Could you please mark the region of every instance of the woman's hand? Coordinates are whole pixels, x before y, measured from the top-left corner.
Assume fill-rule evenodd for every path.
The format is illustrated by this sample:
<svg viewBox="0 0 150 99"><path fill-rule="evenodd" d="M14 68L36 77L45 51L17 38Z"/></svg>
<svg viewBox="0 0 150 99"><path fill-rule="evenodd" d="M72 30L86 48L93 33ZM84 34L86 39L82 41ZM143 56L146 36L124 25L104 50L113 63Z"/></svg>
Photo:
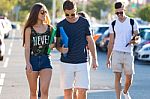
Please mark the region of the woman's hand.
<svg viewBox="0 0 150 99"><path fill-rule="evenodd" d="M31 73L32 71L32 65L29 63L27 63L26 66L26 68L25 68L27 72Z"/></svg>
<svg viewBox="0 0 150 99"><path fill-rule="evenodd" d="M55 49L55 44L53 43L49 45L49 46L52 51L54 47Z"/></svg>

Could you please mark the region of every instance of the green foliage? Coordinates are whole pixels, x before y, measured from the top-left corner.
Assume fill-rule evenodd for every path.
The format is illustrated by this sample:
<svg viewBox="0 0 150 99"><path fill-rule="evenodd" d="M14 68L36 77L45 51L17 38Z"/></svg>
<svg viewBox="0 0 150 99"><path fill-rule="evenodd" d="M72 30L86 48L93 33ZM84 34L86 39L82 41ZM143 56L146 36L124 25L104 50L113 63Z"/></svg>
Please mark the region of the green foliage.
<svg viewBox="0 0 150 99"><path fill-rule="evenodd" d="M19 21L20 19L21 21L25 19L22 19L28 17L23 15L28 15L27 12L29 13L30 9L34 3L40 2L46 5L47 8L49 12L50 16L52 16L52 6L53 0L21 0L18 4L20 7L21 5L21 11L19 15L20 16L19 19ZM59 11L60 8L63 9L61 8L62 4L60 0L56 0L56 11ZM24 13L26 14L23 14Z"/></svg>
<svg viewBox="0 0 150 99"><path fill-rule="evenodd" d="M92 0L87 6L87 10L89 14L90 12L91 16L97 17L95 18L100 19L101 17L101 10L106 11L106 10L110 12L112 11L113 6L110 2L110 0Z"/></svg>
<svg viewBox="0 0 150 99"><path fill-rule="evenodd" d="M19 16L19 21L23 22L26 21L27 17L28 17L29 11L27 10L23 10L25 11L20 11L19 14L20 18Z"/></svg>
<svg viewBox="0 0 150 99"><path fill-rule="evenodd" d="M19 2L19 6L20 5L22 10L30 10L30 9L34 3L40 2L44 4L45 4L48 9L51 9L52 5L52 0L22 0Z"/></svg>
<svg viewBox="0 0 150 99"><path fill-rule="evenodd" d="M135 14L130 12L126 12L126 15L132 18L136 17L135 16Z"/></svg>
<svg viewBox="0 0 150 99"><path fill-rule="evenodd" d="M140 10L139 13L139 17L145 21L149 21L150 23L150 14L149 16L150 12L150 4L148 5L147 5Z"/></svg>
<svg viewBox="0 0 150 99"><path fill-rule="evenodd" d="M3 15L7 14L8 12L12 10L15 5L16 5L18 0L0 0L0 14Z"/></svg>

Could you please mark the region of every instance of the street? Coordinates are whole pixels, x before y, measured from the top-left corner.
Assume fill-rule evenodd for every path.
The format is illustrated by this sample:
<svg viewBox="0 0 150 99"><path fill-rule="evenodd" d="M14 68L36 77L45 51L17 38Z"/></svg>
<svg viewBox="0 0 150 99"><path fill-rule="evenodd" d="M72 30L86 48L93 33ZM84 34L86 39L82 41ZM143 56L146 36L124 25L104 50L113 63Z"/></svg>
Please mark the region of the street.
<svg viewBox="0 0 150 99"><path fill-rule="evenodd" d="M0 61L0 99L29 99L29 88L25 73L25 64L24 53L24 49L22 46L22 36L21 31L19 31L13 30L10 35L8 39L5 39L5 43L6 49L4 59L3 61ZM98 51L98 57L99 65L98 70L95 71L91 69L91 90L88 91L88 99L115 99L114 82L114 74L113 74L111 69L107 69L106 66L106 54L107 53ZM149 99L150 95L150 62L135 61L135 72L136 74L134 75L133 84L130 90L130 94L132 98L133 99ZM60 67L59 60L59 54L57 50L53 50L52 53L53 70L53 74L49 92L49 98L52 99L63 99L63 90L59 88L59 74L60 70L59 65ZM124 79L123 77L123 81L124 83Z"/></svg>

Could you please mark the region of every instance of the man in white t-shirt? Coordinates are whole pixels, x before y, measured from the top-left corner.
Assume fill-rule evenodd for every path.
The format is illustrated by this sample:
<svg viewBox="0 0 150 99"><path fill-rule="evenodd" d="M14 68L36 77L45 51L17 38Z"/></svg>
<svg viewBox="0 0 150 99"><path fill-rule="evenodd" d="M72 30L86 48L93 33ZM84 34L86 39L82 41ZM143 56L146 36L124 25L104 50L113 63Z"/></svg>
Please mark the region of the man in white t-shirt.
<svg viewBox="0 0 150 99"><path fill-rule="evenodd" d="M112 64L112 68L112 69L115 74L115 87L116 95L117 99L121 99L121 91L125 98L126 99L131 99L131 98L129 94L129 89L132 82L134 71L134 60L133 53L132 48L133 50L133 44L137 43L139 37L138 34L138 28L137 24L133 19L134 23L135 24L131 25L130 19L129 17L125 15L125 11L124 6L122 2L116 2L115 5L115 14L117 15L117 19L115 20L115 24L113 28L112 23L110 24L109 28L110 36L110 40L108 45L107 62L107 67L110 68ZM124 88L122 91L121 86L121 81L122 71L124 71L125 77L125 83ZM131 38L136 37L133 39ZM112 60L112 63L111 62Z"/></svg>

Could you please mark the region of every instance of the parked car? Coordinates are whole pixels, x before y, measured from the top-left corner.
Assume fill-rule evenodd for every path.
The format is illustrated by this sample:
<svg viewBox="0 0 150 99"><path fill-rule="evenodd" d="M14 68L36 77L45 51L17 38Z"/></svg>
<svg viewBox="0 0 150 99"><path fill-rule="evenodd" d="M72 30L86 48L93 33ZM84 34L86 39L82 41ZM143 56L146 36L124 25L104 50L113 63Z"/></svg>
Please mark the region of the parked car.
<svg viewBox="0 0 150 99"><path fill-rule="evenodd" d="M137 22L139 25L148 25L150 23L146 21L145 21L140 18L134 18Z"/></svg>
<svg viewBox="0 0 150 99"><path fill-rule="evenodd" d="M94 25L92 26L93 36L95 43L97 47L98 48L103 51L106 51L106 47L107 43L106 45L102 43L104 42L102 41L104 41L105 43L106 39L105 40L101 40L104 39L106 37L107 33L108 32L105 33L106 30L108 30L109 26L108 24L100 24L98 25Z"/></svg>
<svg viewBox="0 0 150 99"><path fill-rule="evenodd" d="M145 44L149 44L150 42L150 29L148 30L147 28L145 31L144 29L141 33L140 31L141 42L138 44L134 46L134 55L137 60L139 50L141 50L141 47L142 49Z"/></svg>
<svg viewBox="0 0 150 99"><path fill-rule="evenodd" d="M107 51L107 46L109 42L109 33L108 29L97 39L96 44L96 46L102 51Z"/></svg>
<svg viewBox="0 0 150 99"><path fill-rule="evenodd" d="M12 29L20 30L20 26L19 23L11 22Z"/></svg>
<svg viewBox="0 0 150 99"><path fill-rule="evenodd" d="M5 49L4 39L1 34L0 32L0 61L2 61L4 57Z"/></svg>
<svg viewBox="0 0 150 99"><path fill-rule="evenodd" d="M144 40L146 39L142 37L145 35L145 30L148 31L146 30L150 30L150 26L148 25L139 25L139 31L141 39L141 42L138 44L134 45L134 47L133 51L135 56L136 56L136 52L135 51L140 49L145 43L147 43L148 40Z"/></svg>
<svg viewBox="0 0 150 99"><path fill-rule="evenodd" d="M145 30L150 30L150 25L139 25L139 31L140 33L144 31Z"/></svg>
<svg viewBox="0 0 150 99"><path fill-rule="evenodd" d="M10 20L9 20L5 17L0 17L0 26L1 32L4 38L8 38L9 34L12 29L11 23Z"/></svg>
<svg viewBox="0 0 150 99"><path fill-rule="evenodd" d="M109 25L107 24L98 24L100 25L96 25L95 28L94 34L103 34L109 27Z"/></svg>
<svg viewBox="0 0 150 99"><path fill-rule="evenodd" d="M141 49L136 52L137 54L137 56L136 56L138 60L149 61L150 61L150 43L143 45Z"/></svg>

